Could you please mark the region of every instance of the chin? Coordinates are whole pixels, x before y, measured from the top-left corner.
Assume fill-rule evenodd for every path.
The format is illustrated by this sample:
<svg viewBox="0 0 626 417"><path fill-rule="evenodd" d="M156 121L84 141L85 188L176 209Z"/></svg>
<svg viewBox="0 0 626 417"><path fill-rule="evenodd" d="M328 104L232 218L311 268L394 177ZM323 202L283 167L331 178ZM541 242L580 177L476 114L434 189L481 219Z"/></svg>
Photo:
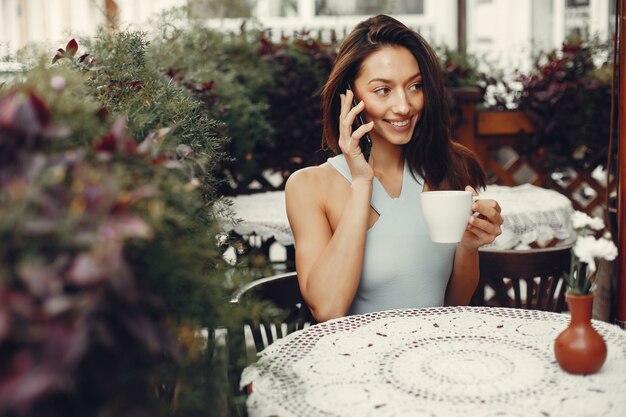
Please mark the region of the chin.
<svg viewBox="0 0 626 417"><path fill-rule="evenodd" d="M412 131L411 134L406 135L406 136L395 138L392 137L391 140L392 138L391 142L398 145L404 145L408 144L411 141L412 137Z"/></svg>

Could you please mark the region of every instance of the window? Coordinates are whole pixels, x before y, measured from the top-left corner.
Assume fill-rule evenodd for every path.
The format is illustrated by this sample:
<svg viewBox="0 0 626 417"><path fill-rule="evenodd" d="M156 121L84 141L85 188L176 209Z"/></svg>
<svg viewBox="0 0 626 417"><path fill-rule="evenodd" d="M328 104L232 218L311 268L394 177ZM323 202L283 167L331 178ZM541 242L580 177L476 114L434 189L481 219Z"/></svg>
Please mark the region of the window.
<svg viewBox="0 0 626 417"><path fill-rule="evenodd" d="M331 0L315 0L315 7L316 15L321 16L352 15L374 15L382 13L391 14L424 14L424 0L345 0L341 1Z"/></svg>
<svg viewBox="0 0 626 417"><path fill-rule="evenodd" d="M279 17L298 16L298 11L297 0L269 0L270 16L275 17Z"/></svg>
<svg viewBox="0 0 626 417"><path fill-rule="evenodd" d="M578 7L589 6L590 2L590 0L567 0L567 7Z"/></svg>
<svg viewBox="0 0 626 417"><path fill-rule="evenodd" d="M188 0L189 17L197 19L224 18L248 18L252 16L252 11L256 3L256 0Z"/></svg>
<svg viewBox="0 0 626 417"><path fill-rule="evenodd" d="M615 21L617 8L616 10L616 0L612 0L610 1L609 10L609 25L608 23L609 29L609 39L614 39L615 34L616 30Z"/></svg>
<svg viewBox="0 0 626 417"><path fill-rule="evenodd" d="M590 16L589 7L589 0L568 0L567 4L568 6L565 10L564 26L566 37L572 39L583 39L589 37L589 20Z"/></svg>

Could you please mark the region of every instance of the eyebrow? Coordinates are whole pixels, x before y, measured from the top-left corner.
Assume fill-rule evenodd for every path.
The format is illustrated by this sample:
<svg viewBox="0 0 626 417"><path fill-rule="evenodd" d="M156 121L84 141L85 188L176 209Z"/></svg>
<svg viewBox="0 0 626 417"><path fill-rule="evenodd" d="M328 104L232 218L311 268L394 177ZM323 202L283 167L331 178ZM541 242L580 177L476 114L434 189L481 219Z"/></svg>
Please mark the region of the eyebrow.
<svg viewBox="0 0 626 417"><path fill-rule="evenodd" d="M381 78L374 78L368 82L368 85L374 82L378 82L389 83L392 81L387 79ZM421 72L419 72L414 75L408 78L408 80L412 80L416 78L418 78L422 76Z"/></svg>

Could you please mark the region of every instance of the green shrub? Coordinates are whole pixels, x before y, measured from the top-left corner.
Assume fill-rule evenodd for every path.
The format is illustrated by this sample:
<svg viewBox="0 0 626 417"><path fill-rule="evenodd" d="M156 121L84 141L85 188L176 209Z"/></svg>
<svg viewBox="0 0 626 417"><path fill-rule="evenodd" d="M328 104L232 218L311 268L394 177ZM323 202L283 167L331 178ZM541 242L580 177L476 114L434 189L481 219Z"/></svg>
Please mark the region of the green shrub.
<svg viewBox="0 0 626 417"><path fill-rule="evenodd" d="M241 183L247 184L265 168L263 158L273 147L273 128L268 119L268 102L265 92L271 80L271 71L269 63L260 60L258 54L257 31L244 31L237 35L223 34L197 24L185 29L178 28L170 22L171 33L168 37L156 40L151 44L150 53L158 68L176 84L186 87L194 96L205 104L207 112L214 118L224 122L219 132L231 139L225 148L228 158L222 159L216 173L223 181L221 191L229 190L227 179L231 178L236 184Z"/></svg>
<svg viewBox="0 0 626 417"><path fill-rule="evenodd" d="M101 34L89 43L89 56L77 53L78 46L70 41L52 66L43 62L27 72L23 81L3 88L0 106L0 327L0 415L138 415L210 415L225 411L215 406L222 383L213 372L213 343L198 331L229 323L221 256L215 237L220 230L214 216L214 182L210 171L219 161L224 140L215 133L220 124L209 118L203 104L155 70L146 57L147 44L139 33Z"/></svg>
<svg viewBox="0 0 626 417"><path fill-rule="evenodd" d="M229 159L223 160L216 173L223 181L219 191L226 194L248 192L248 185L257 179L266 188L272 187L262 175L264 171L277 172L284 178L298 168L317 164L323 161L327 155L321 152L321 130L320 89L328 75L334 58L334 46L322 44L304 34L276 43L271 42L261 31L242 28L239 33L224 34L198 24L187 27L188 22L178 22L167 14L160 24L167 27L167 35L151 43L150 55L162 71L178 84L184 86L196 97L203 101L212 117L225 122L223 134L231 139L226 148Z"/></svg>

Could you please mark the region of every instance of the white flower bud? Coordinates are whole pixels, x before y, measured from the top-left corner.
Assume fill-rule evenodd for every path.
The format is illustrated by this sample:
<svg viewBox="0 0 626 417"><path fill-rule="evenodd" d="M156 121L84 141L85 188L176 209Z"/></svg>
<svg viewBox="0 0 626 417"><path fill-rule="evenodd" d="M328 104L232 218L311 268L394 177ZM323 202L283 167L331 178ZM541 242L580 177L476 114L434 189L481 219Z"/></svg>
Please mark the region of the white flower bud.
<svg viewBox="0 0 626 417"><path fill-rule="evenodd" d="M50 84L52 88L56 91L60 91L64 89L66 85L66 81L64 77L60 76L53 76L51 79Z"/></svg>

